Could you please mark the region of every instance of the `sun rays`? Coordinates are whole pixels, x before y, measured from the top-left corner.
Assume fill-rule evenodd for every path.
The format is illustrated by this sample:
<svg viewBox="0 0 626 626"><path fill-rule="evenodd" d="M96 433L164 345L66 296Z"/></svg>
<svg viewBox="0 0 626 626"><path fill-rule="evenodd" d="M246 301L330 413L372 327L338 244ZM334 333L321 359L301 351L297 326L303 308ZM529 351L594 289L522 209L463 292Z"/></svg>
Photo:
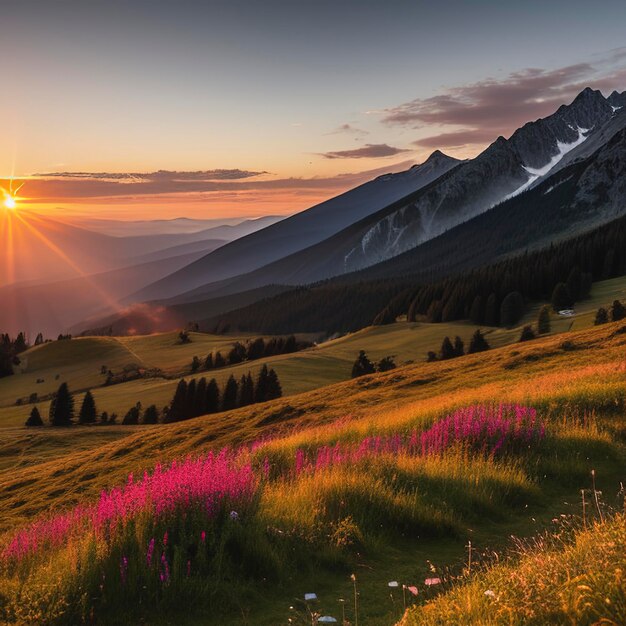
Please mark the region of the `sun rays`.
<svg viewBox="0 0 626 626"><path fill-rule="evenodd" d="M13 211L17 209L19 196L16 194L21 190L25 183L23 182L19 184L15 189L14 186L14 180L11 178L9 181L9 186L7 190L5 187L0 187L0 191L2 194L2 205L4 209Z"/></svg>
<svg viewBox="0 0 626 626"><path fill-rule="evenodd" d="M76 277L86 281L85 287L93 291L104 307L111 308L115 311L121 310L119 303L108 293L103 288L94 277L90 276L63 248L62 244L51 239L45 232L55 228L54 220L45 221L35 212L20 208L21 201L26 199L17 195L27 182L23 181L18 184L11 178L0 185L0 287L19 283L23 274L19 269L20 259L35 263L39 262L44 263L46 258L45 250L71 270ZM24 250L29 251L24 258ZM27 315L28 311L22 313Z"/></svg>

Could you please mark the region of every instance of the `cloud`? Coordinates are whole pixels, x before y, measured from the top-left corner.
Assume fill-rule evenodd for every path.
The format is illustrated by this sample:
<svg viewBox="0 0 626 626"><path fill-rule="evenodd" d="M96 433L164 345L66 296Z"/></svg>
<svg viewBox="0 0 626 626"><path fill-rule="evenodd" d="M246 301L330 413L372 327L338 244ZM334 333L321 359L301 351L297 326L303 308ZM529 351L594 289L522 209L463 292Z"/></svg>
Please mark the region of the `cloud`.
<svg viewBox="0 0 626 626"><path fill-rule="evenodd" d="M508 127L552 112L555 104L576 95L581 80L593 74L593 67L585 62L551 71L532 68L513 73L501 80L489 79L463 86L452 88L442 94L424 99L417 99L387 110L383 120L390 124L409 125L413 124L476 125L495 127Z"/></svg>
<svg viewBox="0 0 626 626"><path fill-rule="evenodd" d="M360 136L364 136L369 134L369 132L354 126L349 123L344 123L329 133L327 133L328 135L341 134L347 134Z"/></svg>
<svg viewBox="0 0 626 626"><path fill-rule="evenodd" d="M176 181L200 181L233 180L245 179L269 173L265 171L252 171L237 169L216 169L200 171L179 171L159 170L155 172L143 173L114 173L64 172L38 173L34 177L47 178L83 179L94 180L127 182Z"/></svg>
<svg viewBox="0 0 626 626"><path fill-rule="evenodd" d="M461 147L466 145L481 144L491 142L494 138L493 132L489 129L463 129L456 131L443 133L421 138L413 142L415 146L427 148L446 148Z"/></svg>
<svg viewBox="0 0 626 626"><path fill-rule="evenodd" d="M364 158L379 158L397 155L403 153L410 152L410 150L395 147L384 144L367 144L360 148L348 150L327 152L320 155L328 159L341 159Z"/></svg>
<svg viewBox="0 0 626 626"><path fill-rule="evenodd" d="M625 68L610 67L625 57L626 49L615 49L596 63L579 63L552 70L529 68L514 72L501 79L489 78L465 85L450 88L437 95L427 98L418 98L385 110L382 121L388 125L421 128L428 126L440 126L443 132L418 139L414 145L426 147L453 147L465 145L482 144L495 140L499 134L507 136L526 122L552 114L560 105L571 102L582 89L588 86L608 92L615 88L624 88Z"/></svg>
<svg viewBox="0 0 626 626"><path fill-rule="evenodd" d="M124 200L128 201L142 197L162 198L179 196L184 193L188 199L195 193L199 199L215 198L225 193L259 192L287 190L292 194L300 191L304 192L312 190L327 191L331 193L344 190L386 173L407 169L414 163L406 160L379 168L324 177L261 178L254 180L250 177L239 180L216 180L172 179L166 176L164 181L157 178L136 180L118 173L118 178L99 178L100 174L78 173L24 179L25 185L20 195L28 203L84 200L97 201L109 199ZM8 181L0 180L0 185Z"/></svg>

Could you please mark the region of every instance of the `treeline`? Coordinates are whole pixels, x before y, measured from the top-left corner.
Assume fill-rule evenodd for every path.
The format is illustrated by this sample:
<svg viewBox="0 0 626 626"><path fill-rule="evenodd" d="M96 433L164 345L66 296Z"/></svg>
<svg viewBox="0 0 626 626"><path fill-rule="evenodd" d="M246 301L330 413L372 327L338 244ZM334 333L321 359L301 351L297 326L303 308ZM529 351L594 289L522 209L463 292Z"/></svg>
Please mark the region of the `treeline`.
<svg viewBox="0 0 626 626"><path fill-rule="evenodd" d="M626 308L619 300L615 300L609 308L601 307L597 310L594 322L595 325L599 325L613 321L620 321L626 318Z"/></svg>
<svg viewBox="0 0 626 626"><path fill-rule="evenodd" d="M447 336L443 339L441 348L438 354L433 351L428 351L426 359L429 363L439 360L447 360L468 354L472 354L486 351L490 349L490 346L481 330L477 328L471 338L467 351L465 349L465 345L461 337L456 336L454 342Z"/></svg>
<svg viewBox="0 0 626 626"><path fill-rule="evenodd" d="M8 334L4 333L0 336L0 378L13 375L13 366L21 363L18 355L28 349L28 345L24 333L20 332L14 340Z"/></svg>
<svg viewBox="0 0 626 626"><path fill-rule="evenodd" d="M198 380L193 379L188 382L184 379L179 381L170 405L160 410L153 404L144 409L140 402L129 408L122 420L121 425L156 424L160 422L170 423L268 401L282 396L282 387L275 371L264 364L255 380L249 372L237 381L232 374L220 390L215 377L208 381L204 377ZM117 414L99 413L92 392L87 390L77 415L75 408L75 400L65 381L59 387L51 400L48 417L50 425L56 427L65 427L77 423L81 425L95 424L112 425L117 423ZM45 425L38 407L33 407L25 425L29 427L39 427Z"/></svg>
<svg viewBox="0 0 626 626"><path fill-rule="evenodd" d="M240 377L239 382L232 374L220 390L215 377L208 381L204 377L197 380L193 379L188 382L184 379L180 380L169 407L164 412L164 421L170 423L188 419L202 415L231 410L257 403L265 402L282 396L282 388L277 374L274 369L268 369L267 365L263 365L255 381L250 372Z"/></svg>
<svg viewBox="0 0 626 626"><path fill-rule="evenodd" d="M225 356L219 351L209 353L202 361L198 356L192 358L191 371L195 372L201 369L208 370L216 369L231 365L235 365L247 361L252 361L277 355L294 353L311 347L315 344L308 341L298 341L294 335L284 337L273 337L266 341L264 338L260 337L245 343L235 342L233 346Z"/></svg>
<svg viewBox="0 0 626 626"><path fill-rule="evenodd" d="M368 357L364 350L360 350L352 368L351 377L354 378L378 372L384 372L389 371L397 367L395 362L393 356L387 356L380 359L377 363L373 363Z"/></svg>
<svg viewBox="0 0 626 626"><path fill-rule="evenodd" d="M24 332L20 332L15 339L11 338L8 333L4 333L0 334L0 378L12 375L14 372L12 367L20 364L20 360L18 355L27 350L30 346L27 340ZM42 333L38 333L34 345L36 346L45 342Z"/></svg>
<svg viewBox="0 0 626 626"><path fill-rule="evenodd" d="M215 318L209 322L213 332L217 332L221 327L228 326L232 332L256 332L272 334L325 331L329 334L355 331L371 324L376 315L396 296L414 284L413 280L402 278L355 284L338 284L327 281L311 286L299 287Z"/></svg>
<svg viewBox="0 0 626 626"><path fill-rule="evenodd" d="M233 329L268 333L325 331L329 333L354 331L371 324L388 324L405 314L411 319L423 318L434 322L470 319L476 324L494 326L512 323L528 301L552 300L558 286L555 305L568 306L587 295L591 282L626 275L626 216L581 235L553 244L543 250L530 252L439 280L427 281L418 275L418 269L411 275L369 282L348 283L350 275L307 287L301 287L222 316L216 323L228 321Z"/></svg>

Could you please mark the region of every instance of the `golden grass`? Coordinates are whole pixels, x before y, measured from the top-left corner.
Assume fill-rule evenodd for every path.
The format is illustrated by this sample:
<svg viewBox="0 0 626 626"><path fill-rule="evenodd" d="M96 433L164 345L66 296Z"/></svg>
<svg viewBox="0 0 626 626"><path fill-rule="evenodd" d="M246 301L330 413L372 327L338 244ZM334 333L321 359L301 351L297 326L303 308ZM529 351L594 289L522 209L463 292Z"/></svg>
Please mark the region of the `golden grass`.
<svg viewBox="0 0 626 626"><path fill-rule="evenodd" d="M227 445L235 445L265 437L285 437L280 446L298 445L302 441L324 442L342 437L359 437L365 433L405 428L460 405L483 401L529 401L559 404L570 402L567 393L577 393L579 402L604 404L622 410L626 388L623 365L626 337L614 332L621 326L617 323L569 334L568 339L577 349L564 351L562 337L551 337L438 363L422 363L408 366L383 374L365 377L264 404L175 424L116 431L114 436L104 427L76 427L61 431L52 439L48 428L33 434L24 442L24 429L4 430L13 439L12 462L6 459L0 474L0 528L6 528L46 509L72 504L85 497L94 497L104 487L123 481L126 474L150 468L155 463ZM32 457L27 467L19 468L23 445L47 447L48 442L58 447L42 454L43 462L37 464ZM519 367L509 367L512 360L523 362Z"/></svg>
<svg viewBox="0 0 626 626"><path fill-rule="evenodd" d="M15 407L15 401L36 391L41 397L54 392L62 381L67 382L72 390L77 392L92 388L100 411L122 415L138 401L163 407L171 401L178 379L159 378L133 381L109 387L101 387L106 377L99 372L103 365L120 372L126 365L137 364L144 368L159 368L172 377L188 370L193 356L203 357L217 349L225 351L237 340L244 341L250 336L220 336L191 332L192 343L180 345L176 333L163 333L147 336L112 338L82 338L70 341L54 342L33 348L23 355L24 361L16 376L0 379L0 427L22 426L33 405ZM467 322L436 324L404 322L380 327L371 327L322 344L302 353L284 355L214 371L209 374L223 383L232 372L237 378L251 369L254 373L265 363L271 363L278 373L286 395L294 395L349 379L353 361L360 349L364 349L374 361L388 355L394 355L398 364L423 361L428 350L438 351L445 336L460 335L467 345L475 327ZM626 294L626 279L620 278L594 284L591 298L577 305L577 316L573 318L553 318L552 333L589 328L593 323L593 316L598 307ZM540 305L533 305L517 327L512 329L486 328L487 337L493 348L516 344L521 326L535 321ZM512 355L507 367L512 369L526 366L523 360ZM42 415L47 415L49 402L45 401L37 404ZM44 379L44 383L36 384L38 378ZM81 401L82 395L78 393L77 402ZM196 377L208 375L200 372Z"/></svg>
<svg viewBox="0 0 626 626"><path fill-rule="evenodd" d="M459 626L463 625L488 626L515 626L524 624L621 625L626 615L626 520L624 515L619 515L612 520L577 534L573 540L545 537L524 548L520 557L507 564L496 566L475 575L471 582L458 586L427 604L410 609L401 621L399 626Z"/></svg>

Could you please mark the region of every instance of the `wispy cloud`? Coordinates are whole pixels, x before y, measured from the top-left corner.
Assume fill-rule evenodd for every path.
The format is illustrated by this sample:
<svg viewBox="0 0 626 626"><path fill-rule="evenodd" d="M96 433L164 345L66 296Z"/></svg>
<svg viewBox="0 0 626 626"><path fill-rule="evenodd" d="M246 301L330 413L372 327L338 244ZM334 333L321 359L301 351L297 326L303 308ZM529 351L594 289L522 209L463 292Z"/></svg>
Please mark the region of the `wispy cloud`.
<svg viewBox="0 0 626 626"><path fill-rule="evenodd" d="M365 136L370 133L349 123L344 123L332 131L326 134L329 134L327 135L344 134L358 136Z"/></svg>
<svg viewBox="0 0 626 626"><path fill-rule="evenodd" d="M97 173L89 172L62 172L40 173L33 175L36 177L47 178L83 179L125 182L178 181L201 181L234 180L245 179L269 173L265 171L252 171L237 169L214 169L199 171L179 171L159 170L155 172L141 173L120 172L113 173L101 172Z"/></svg>
<svg viewBox="0 0 626 626"><path fill-rule="evenodd" d="M164 197L176 194L184 194L188 197L198 193L198 199L210 197L217 198L219 194L249 192L288 191L292 194L314 190L332 193L355 186L384 173L406 169L411 165L413 161L403 161L382 167L368 170L322 177L301 177L279 178L244 176L239 178L205 179L201 177L197 179L192 176L164 176L125 174L110 175L105 173L98 174L79 172L40 176L28 179L23 195L27 201L34 202L78 201L88 199L136 199L140 197ZM258 172L256 176L264 172Z"/></svg>
<svg viewBox="0 0 626 626"><path fill-rule="evenodd" d="M410 152L410 150L395 147L384 144L367 144L361 148L339 151L333 151L320 154L327 159L343 159L366 158L378 158L394 156L403 153Z"/></svg>
<svg viewBox="0 0 626 626"><path fill-rule="evenodd" d="M442 132L418 139L414 145L425 147L452 147L483 144L495 140L499 134L507 136L526 122L552 114L560 105L568 103L586 86L604 90L607 96L611 89L626 87L626 68L615 66L626 58L626 47L609 52L603 59L593 63L580 63L552 70L529 68L510 74L502 79L488 78L477 82L450 88L437 95L427 98L418 98L385 110L382 121L388 125L417 128L440 127Z"/></svg>
<svg viewBox="0 0 626 626"><path fill-rule="evenodd" d="M467 145L482 144L490 142L495 138L492 129L463 129L456 131L446 132L422 138L412 142L416 146L430 149L445 148L452 148L461 147Z"/></svg>

